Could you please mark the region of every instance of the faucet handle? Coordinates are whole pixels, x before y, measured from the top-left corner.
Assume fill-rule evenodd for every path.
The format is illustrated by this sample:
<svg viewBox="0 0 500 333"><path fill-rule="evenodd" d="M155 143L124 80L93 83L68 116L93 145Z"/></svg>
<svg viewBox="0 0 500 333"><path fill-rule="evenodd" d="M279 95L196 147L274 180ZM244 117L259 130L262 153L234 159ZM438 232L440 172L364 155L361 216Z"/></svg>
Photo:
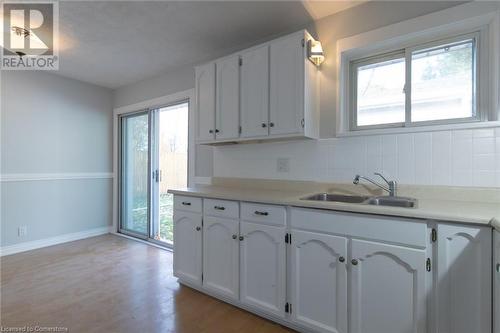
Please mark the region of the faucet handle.
<svg viewBox="0 0 500 333"><path fill-rule="evenodd" d="M388 184L390 184L390 180L389 182L381 173L375 172L374 175L376 175L380 177Z"/></svg>

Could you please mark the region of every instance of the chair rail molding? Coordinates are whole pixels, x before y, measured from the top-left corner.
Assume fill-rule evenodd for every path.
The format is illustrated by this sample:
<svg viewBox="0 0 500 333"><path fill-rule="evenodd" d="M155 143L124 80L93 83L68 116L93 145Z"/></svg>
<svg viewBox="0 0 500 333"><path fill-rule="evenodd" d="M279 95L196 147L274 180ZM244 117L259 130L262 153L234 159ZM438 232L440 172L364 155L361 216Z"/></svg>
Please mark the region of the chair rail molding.
<svg viewBox="0 0 500 333"><path fill-rule="evenodd" d="M9 173L0 175L0 182L13 182L36 181L43 181L66 180L71 180L94 179L114 179L114 173L110 172L87 172L85 173Z"/></svg>

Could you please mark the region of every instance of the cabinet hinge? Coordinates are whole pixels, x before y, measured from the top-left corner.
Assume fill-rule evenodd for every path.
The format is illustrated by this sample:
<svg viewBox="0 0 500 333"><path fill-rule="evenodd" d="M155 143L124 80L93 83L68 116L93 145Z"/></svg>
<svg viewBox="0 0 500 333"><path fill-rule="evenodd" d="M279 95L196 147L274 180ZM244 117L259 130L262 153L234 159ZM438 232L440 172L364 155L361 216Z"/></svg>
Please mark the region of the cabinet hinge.
<svg viewBox="0 0 500 333"><path fill-rule="evenodd" d="M204 279L204 275L202 273L201 277L202 283Z"/></svg>
<svg viewBox="0 0 500 333"><path fill-rule="evenodd" d="M437 231L434 227L431 232L431 240L432 242L436 242L437 240Z"/></svg>
<svg viewBox="0 0 500 333"><path fill-rule="evenodd" d="M291 313L292 311L292 306L291 304L287 302L285 305L285 312L287 313Z"/></svg>
<svg viewBox="0 0 500 333"><path fill-rule="evenodd" d="M305 122L304 117L301 121L301 125L303 129L305 126Z"/></svg>
<svg viewBox="0 0 500 333"><path fill-rule="evenodd" d="M203 227L204 225L204 221L202 217L201 224Z"/></svg>
<svg viewBox="0 0 500 333"><path fill-rule="evenodd" d="M287 233L285 235L285 243L290 244L291 244L292 239L291 234Z"/></svg>
<svg viewBox="0 0 500 333"><path fill-rule="evenodd" d="M304 37L301 41L301 46L304 47L305 45L305 41Z"/></svg>
<svg viewBox="0 0 500 333"><path fill-rule="evenodd" d="M242 58L239 58L239 66L242 66L243 62Z"/></svg>
<svg viewBox="0 0 500 333"><path fill-rule="evenodd" d="M242 126L239 126L239 132L241 135L242 131Z"/></svg>
<svg viewBox="0 0 500 333"><path fill-rule="evenodd" d="M427 272L430 272L431 270L431 259L429 258L427 258L426 263L426 268Z"/></svg>

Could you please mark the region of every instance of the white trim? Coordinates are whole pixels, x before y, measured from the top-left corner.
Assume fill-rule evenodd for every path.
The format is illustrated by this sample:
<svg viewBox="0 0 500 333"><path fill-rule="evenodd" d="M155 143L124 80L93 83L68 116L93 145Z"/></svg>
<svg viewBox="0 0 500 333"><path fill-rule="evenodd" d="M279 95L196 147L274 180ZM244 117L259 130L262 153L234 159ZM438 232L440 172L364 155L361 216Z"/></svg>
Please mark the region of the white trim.
<svg viewBox="0 0 500 333"><path fill-rule="evenodd" d="M478 59L480 67L478 75L482 82L478 82L478 86L491 88L481 89L479 104L483 111L490 115L493 121L498 120L500 109L500 95L498 91L500 76L498 55L500 51L500 33L498 28L500 24L500 4L493 2L472 2L433 13L342 39L337 42L337 55L336 59L337 73L337 97L336 132L337 136L350 136L348 115L349 105L349 64L352 59L368 57L375 54L408 47L433 40L446 38L479 30L487 42L481 42L479 54L482 59ZM474 128L474 123L460 124L463 128ZM405 127L402 132L414 132L419 130ZM382 133L389 133L396 129L385 129ZM366 136L373 130L364 130ZM424 127L428 130L433 125Z"/></svg>
<svg viewBox="0 0 500 333"><path fill-rule="evenodd" d="M118 146L118 120L120 115L146 109L156 107L160 107L182 101L189 100L189 110L188 153L188 185L194 184L195 174L195 137L196 121L195 117L196 103L194 88L171 94L116 108L113 111L113 173L117 176L113 178L112 220L112 231L118 231Z"/></svg>
<svg viewBox="0 0 500 333"><path fill-rule="evenodd" d="M96 179L110 179L114 178L114 174L109 172L96 172L92 173L27 173L5 174L0 175L0 182L13 182L36 181L43 181L66 180Z"/></svg>
<svg viewBox="0 0 500 333"><path fill-rule="evenodd" d="M4 246L0 248L0 256L4 256L27 251L73 241L97 236L109 233L109 228L110 227L106 226L73 233L65 234L48 238L37 240L25 242L8 246Z"/></svg>

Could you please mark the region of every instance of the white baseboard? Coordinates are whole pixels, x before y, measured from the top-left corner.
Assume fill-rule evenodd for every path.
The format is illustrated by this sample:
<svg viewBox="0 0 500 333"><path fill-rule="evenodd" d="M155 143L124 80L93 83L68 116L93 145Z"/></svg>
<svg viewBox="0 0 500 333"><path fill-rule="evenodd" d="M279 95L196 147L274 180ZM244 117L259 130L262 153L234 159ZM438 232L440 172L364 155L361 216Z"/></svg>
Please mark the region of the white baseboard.
<svg viewBox="0 0 500 333"><path fill-rule="evenodd" d="M54 245L68 242L101 235L109 233L110 230L108 226L86 230L79 232L71 233L53 237L32 241L30 241L12 245L0 247L0 256L4 256L36 249Z"/></svg>

